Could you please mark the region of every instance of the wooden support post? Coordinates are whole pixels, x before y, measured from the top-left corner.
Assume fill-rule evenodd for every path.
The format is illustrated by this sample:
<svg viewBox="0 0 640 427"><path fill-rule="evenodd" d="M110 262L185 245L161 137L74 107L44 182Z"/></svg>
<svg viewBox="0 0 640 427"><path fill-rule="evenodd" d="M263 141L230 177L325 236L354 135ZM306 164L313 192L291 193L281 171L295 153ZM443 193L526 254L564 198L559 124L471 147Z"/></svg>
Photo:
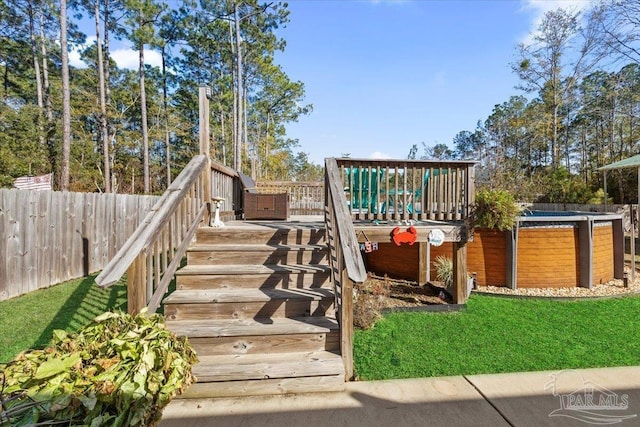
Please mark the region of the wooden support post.
<svg viewBox="0 0 640 427"><path fill-rule="evenodd" d="M353 366L353 337L354 333L353 318L353 282L348 277L346 269L343 269L341 273L341 320L340 324L341 330L341 353L345 368L345 380L350 381L354 377Z"/></svg>
<svg viewBox="0 0 640 427"><path fill-rule="evenodd" d="M129 314L134 315L138 314L146 305L146 294L147 266L145 254L140 254L129 267L127 271L127 310Z"/></svg>
<svg viewBox="0 0 640 427"><path fill-rule="evenodd" d="M455 242L454 245L453 264L454 274L453 280L454 284L453 289L453 298L455 304L465 304L468 298L467 285L467 248L465 240L460 242Z"/></svg>
<svg viewBox="0 0 640 427"><path fill-rule="evenodd" d="M518 236L519 224L518 224L511 230L505 231L506 247L505 265L506 273L506 286L511 289L517 289L517 262L518 256L517 252L518 242Z"/></svg>
<svg viewBox="0 0 640 427"><path fill-rule="evenodd" d="M201 86L199 89L199 151L201 155L205 155L207 163L203 179L203 195L207 208L205 214L204 223L210 225L212 218L211 199L212 195L211 190L211 171L210 148L210 122L209 118L210 114L209 100L210 94L210 87Z"/></svg>
<svg viewBox="0 0 640 427"><path fill-rule="evenodd" d="M625 277L624 270L625 241L623 219L617 219L612 221L614 253L614 278L621 279Z"/></svg>
<svg viewBox="0 0 640 427"><path fill-rule="evenodd" d="M418 263L418 275L417 279L418 285L423 285L427 283L430 279L430 256L430 248L428 242L419 242L418 255L419 260Z"/></svg>
<svg viewBox="0 0 640 427"><path fill-rule="evenodd" d="M592 288L593 278L593 219L587 219L578 223L579 257L579 267L580 271L579 286L590 289Z"/></svg>

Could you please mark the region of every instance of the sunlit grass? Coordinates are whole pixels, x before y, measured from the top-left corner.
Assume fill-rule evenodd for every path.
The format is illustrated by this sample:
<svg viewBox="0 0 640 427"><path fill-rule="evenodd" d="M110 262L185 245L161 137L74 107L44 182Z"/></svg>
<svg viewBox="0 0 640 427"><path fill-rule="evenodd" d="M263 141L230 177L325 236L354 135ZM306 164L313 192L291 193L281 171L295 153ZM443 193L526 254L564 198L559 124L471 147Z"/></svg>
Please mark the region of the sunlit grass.
<svg viewBox="0 0 640 427"><path fill-rule="evenodd" d="M122 281L107 289L99 289L94 282L95 274L85 278L74 280L45 289L32 292L23 296L0 302L0 363L9 361L20 352L32 348L42 348L50 342L53 330L61 329L74 332L85 326L97 316L107 311L117 309L126 310L126 284Z"/></svg>
<svg viewBox="0 0 640 427"><path fill-rule="evenodd" d="M523 299L510 299L472 294L465 311L448 313L396 313L387 315L369 331L356 330L354 350L355 367L358 378L366 380L545 370L615 366L640 365L640 326L635 322L640 314L640 296L597 300L562 301Z"/></svg>

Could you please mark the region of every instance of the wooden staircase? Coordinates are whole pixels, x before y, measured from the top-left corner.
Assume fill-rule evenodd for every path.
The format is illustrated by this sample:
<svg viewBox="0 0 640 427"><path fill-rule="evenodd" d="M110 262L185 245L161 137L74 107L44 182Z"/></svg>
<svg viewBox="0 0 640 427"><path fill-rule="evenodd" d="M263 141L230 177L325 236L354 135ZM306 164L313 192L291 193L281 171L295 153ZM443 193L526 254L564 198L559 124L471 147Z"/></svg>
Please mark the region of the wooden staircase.
<svg viewBox="0 0 640 427"><path fill-rule="evenodd" d="M196 242L187 251L187 265L176 273L177 281L176 290L164 300L165 314L168 327L180 336L187 336L198 355L199 363L193 368L198 381L182 397L219 397L340 390L344 388L345 370L340 351L340 331L335 316L335 304L329 268L324 225L319 223L261 223L237 222L222 228L200 227L196 233Z"/></svg>

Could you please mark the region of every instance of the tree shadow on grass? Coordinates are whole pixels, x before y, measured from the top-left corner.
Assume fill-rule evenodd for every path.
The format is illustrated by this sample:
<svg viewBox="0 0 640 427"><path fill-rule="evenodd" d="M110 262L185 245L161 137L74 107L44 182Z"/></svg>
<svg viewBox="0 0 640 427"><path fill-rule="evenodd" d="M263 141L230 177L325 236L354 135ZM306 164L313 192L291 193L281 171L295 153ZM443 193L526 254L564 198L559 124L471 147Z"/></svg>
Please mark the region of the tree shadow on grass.
<svg viewBox="0 0 640 427"><path fill-rule="evenodd" d="M61 329L71 332L75 332L89 324L93 319L107 311L118 310L126 311L127 307L126 298L126 280L124 279L106 289L99 288L95 283L96 273L84 278L77 287L65 301L54 316L52 320L43 330L39 337L32 342L31 348L42 348L50 343L54 330Z"/></svg>

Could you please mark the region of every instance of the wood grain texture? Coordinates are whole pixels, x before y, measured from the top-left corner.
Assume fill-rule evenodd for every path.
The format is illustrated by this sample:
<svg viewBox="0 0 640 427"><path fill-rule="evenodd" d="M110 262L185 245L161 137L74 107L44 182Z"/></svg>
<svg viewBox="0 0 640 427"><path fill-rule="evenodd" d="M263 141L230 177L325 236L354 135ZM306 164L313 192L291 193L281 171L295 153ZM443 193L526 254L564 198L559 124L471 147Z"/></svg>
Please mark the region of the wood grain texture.
<svg viewBox="0 0 640 427"><path fill-rule="evenodd" d="M267 379L242 381L220 382L198 382L189 387L184 394L177 397L179 398L211 398L234 397L265 395L330 392L344 391L345 385L343 373L337 375L316 377L289 378Z"/></svg>
<svg viewBox="0 0 640 427"><path fill-rule="evenodd" d="M88 274L102 269L117 250L119 242L126 240L141 221L157 197L153 196L134 196L126 195L6 189L0 189L0 301ZM116 214L122 211L130 212L125 218Z"/></svg>

